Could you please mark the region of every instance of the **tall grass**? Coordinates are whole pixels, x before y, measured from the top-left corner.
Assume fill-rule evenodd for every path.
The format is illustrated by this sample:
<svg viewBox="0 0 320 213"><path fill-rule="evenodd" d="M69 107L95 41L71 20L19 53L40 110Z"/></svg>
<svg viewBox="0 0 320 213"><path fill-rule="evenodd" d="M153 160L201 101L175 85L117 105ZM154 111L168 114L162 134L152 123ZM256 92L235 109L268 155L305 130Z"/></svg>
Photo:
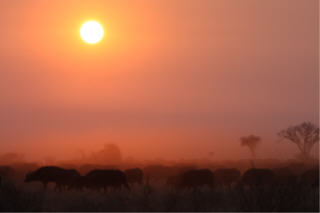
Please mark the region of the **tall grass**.
<svg viewBox="0 0 320 213"><path fill-rule="evenodd" d="M289 187L285 186L271 187L260 187L252 189L248 188L232 188L224 187L204 188L193 190L176 190L168 187L160 183L153 183L150 185L134 186L131 191L123 190L118 191L110 190L106 192L98 192L87 190L81 192L77 191L73 191L57 192L52 189L46 191L39 187L33 188L27 187L23 184L17 185L7 182L0 188L0 210L3 211L62 211L66 212L79 211L87 212L108 211L116 212L123 211L195 211L233 211L300 211L304 212L308 211L315 212L319 212L319 189L311 186L299 186Z"/></svg>

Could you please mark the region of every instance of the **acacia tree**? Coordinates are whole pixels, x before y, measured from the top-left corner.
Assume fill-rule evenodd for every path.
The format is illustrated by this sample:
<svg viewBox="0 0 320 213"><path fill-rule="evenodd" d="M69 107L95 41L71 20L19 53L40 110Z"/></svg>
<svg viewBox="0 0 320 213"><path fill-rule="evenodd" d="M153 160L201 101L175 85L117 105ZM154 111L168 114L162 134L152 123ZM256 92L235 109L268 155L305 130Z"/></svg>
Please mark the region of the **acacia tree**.
<svg viewBox="0 0 320 213"><path fill-rule="evenodd" d="M253 158L255 157L256 153L256 149L259 144L260 144L261 140L262 139L258 136L252 135L248 135L250 136L241 137L240 139L242 147L243 146L247 146L249 149Z"/></svg>
<svg viewBox="0 0 320 213"><path fill-rule="evenodd" d="M298 125L292 126L291 126L279 132L278 134L281 139L285 139L297 145L298 148L303 159L306 160L310 158L310 153L314 145L318 142L319 142L319 127L318 127L314 124L310 122L304 122Z"/></svg>

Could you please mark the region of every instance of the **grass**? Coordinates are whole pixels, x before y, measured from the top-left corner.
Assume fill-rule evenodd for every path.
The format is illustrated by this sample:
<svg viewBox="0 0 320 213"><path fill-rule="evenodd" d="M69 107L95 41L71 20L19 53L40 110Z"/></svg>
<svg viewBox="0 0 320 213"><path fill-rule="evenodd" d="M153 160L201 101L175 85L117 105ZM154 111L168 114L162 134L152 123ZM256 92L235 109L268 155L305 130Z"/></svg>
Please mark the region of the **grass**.
<svg viewBox="0 0 320 213"><path fill-rule="evenodd" d="M123 190L118 191L98 192L88 190L81 192L75 191L57 192L51 189L45 191L40 187L31 187L24 184L13 184L7 181L0 190L0 211L31 211L35 212L39 211L54 212L60 211L69 212L77 211L88 212L104 212L108 211L115 212L134 211L136 212L145 211L149 212L154 211L162 212L171 211L185 211L189 212L208 211L226 211L230 212L241 211L250 211L254 212L263 211L290 211L313 212L319 212L319 189L314 187L305 186L285 187L260 187L255 189L243 188L231 188L226 187L204 188L193 190L187 190L181 191L172 189L160 183L152 183L152 185L134 186L131 191Z"/></svg>

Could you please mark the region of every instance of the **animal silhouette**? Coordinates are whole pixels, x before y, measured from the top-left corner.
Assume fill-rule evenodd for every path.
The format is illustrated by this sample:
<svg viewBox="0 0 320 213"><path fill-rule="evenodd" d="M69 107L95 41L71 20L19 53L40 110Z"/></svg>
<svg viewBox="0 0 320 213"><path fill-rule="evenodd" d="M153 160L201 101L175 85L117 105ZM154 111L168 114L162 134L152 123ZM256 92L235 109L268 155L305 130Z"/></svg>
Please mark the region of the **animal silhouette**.
<svg viewBox="0 0 320 213"><path fill-rule="evenodd" d="M75 178L72 183L68 186L68 190L72 190L72 189L80 191L82 191L86 188L90 188L90 183L87 177L85 176L79 176Z"/></svg>
<svg viewBox="0 0 320 213"><path fill-rule="evenodd" d="M270 169L259 169L254 168L247 170L243 175L241 179L241 185L254 186L261 186L270 185L274 183L275 175Z"/></svg>
<svg viewBox="0 0 320 213"><path fill-rule="evenodd" d="M90 172L84 177L83 181L86 187L98 190L103 189L106 191L109 187L116 189L118 189L122 187L123 186L129 190L130 190L125 173L119 170L94 170Z"/></svg>
<svg viewBox="0 0 320 213"><path fill-rule="evenodd" d="M28 173L25 178L25 182L31 182L38 181L42 183L45 189L46 189L49 182L55 183L55 189L60 191L63 190L72 183L74 179L80 176L80 175L76 170L70 169L64 169L59 167L53 166L45 166L47 167L42 167L37 170L33 172Z"/></svg>
<svg viewBox="0 0 320 213"><path fill-rule="evenodd" d="M125 173L127 177L127 180L129 184L133 184L135 183L142 184L143 180L143 171L141 169L137 168L132 168L134 169L129 169L125 170Z"/></svg>
<svg viewBox="0 0 320 213"><path fill-rule="evenodd" d="M298 178L298 176L294 174L290 168L288 167L280 167L282 168L277 168L273 169L274 175L275 173L275 178L274 182L276 185L283 186L295 186L293 185L297 184Z"/></svg>
<svg viewBox="0 0 320 213"><path fill-rule="evenodd" d="M194 189L198 187L204 186L208 186L212 187L214 182L214 176L212 172L208 169L200 169L196 170L190 170L185 172L180 175L174 176L169 177L167 180L167 185L173 186L173 187L182 189L183 188L192 188Z"/></svg>
<svg viewBox="0 0 320 213"><path fill-rule="evenodd" d="M173 171L172 167L161 165L149 165L142 169L144 170L143 171L145 176L150 178L150 180L155 180L166 179L174 174L174 169Z"/></svg>

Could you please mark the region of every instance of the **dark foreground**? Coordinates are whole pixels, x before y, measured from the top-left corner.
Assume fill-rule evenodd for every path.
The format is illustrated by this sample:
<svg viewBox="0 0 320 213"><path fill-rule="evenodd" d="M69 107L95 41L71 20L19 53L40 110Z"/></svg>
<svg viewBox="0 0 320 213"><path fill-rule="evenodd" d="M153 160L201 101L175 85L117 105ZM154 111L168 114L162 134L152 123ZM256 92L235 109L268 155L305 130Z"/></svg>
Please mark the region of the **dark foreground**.
<svg viewBox="0 0 320 213"><path fill-rule="evenodd" d="M81 191L71 191L57 192L52 187L45 191L40 185L31 186L24 184L15 185L7 181L0 191L0 210L3 211L100 211L256 211L297 211L304 212L308 211L319 212L319 188L310 186L298 186L292 187L286 186L282 186L250 188L246 187L232 188L220 186L212 188L204 187L194 190L176 190L160 182L151 182L150 184L136 185L129 191L125 189L117 190L110 190L106 192L98 192L90 190Z"/></svg>

